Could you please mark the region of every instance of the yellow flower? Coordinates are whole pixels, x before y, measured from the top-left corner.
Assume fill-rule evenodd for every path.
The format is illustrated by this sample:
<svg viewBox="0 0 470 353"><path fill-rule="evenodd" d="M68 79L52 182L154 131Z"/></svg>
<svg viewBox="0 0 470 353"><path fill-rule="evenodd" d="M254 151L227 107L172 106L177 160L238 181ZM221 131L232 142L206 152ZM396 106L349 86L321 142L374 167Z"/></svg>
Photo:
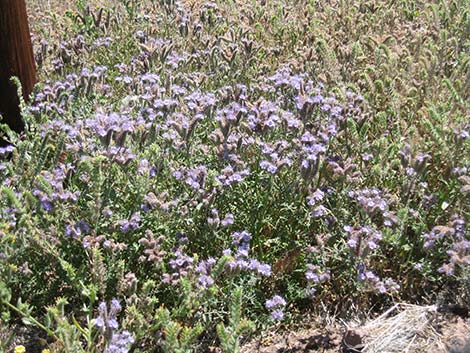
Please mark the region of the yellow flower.
<svg viewBox="0 0 470 353"><path fill-rule="evenodd" d="M51 353L49 349L44 349L43 348L42 353Z"/></svg>
<svg viewBox="0 0 470 353"><path fill-rule="evenodd" d="M25 347L22 345L18 345L20 346L16 346L14 350L14 353L25 353L26 351Z"/></svg>

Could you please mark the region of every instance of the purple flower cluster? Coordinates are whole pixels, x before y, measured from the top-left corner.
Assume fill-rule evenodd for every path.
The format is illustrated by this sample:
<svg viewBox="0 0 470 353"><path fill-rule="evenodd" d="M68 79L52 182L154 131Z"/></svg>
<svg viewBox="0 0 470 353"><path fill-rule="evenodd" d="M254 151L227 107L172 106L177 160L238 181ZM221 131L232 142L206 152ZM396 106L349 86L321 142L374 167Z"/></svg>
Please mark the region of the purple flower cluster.
<svg viewBox="0 0 470 353"><path fill-rule="evenodd" d="M344 159L339 156L330 156L327 158L328 168L334 179L345 179L347 183L353 184L359 181L361 174L358 170L358 165L354 162L352 158L348 158Z"/></svg>
<svg viewBox="0 0 470 353"><path fill-rule="evenodd" d="M250 170L248 168L237 171L231 166L228 166L223 169L219 175L215 177L216 181L218 181L220 185L227 187L241 182L250 174Z"/></svg>
<svg viewBox="0 0 470 353"><path fill-rule="evenodd" d="M379 214L385 226L390 227L398 223L398 219L393 212L389 211L389 206L390 202L384 195L382 191L376 188L366 188L361 190L349 191L348 196L355 200L360 206L362 210L372 218L373 218Z"/></svg>
<svg viewBox="0 0 470 353"><path fill-rule="evenodd" d="M99 306L99 315L95 320L95 326L104 337L107 345L105 353L126 353L130 350L129 346L134 342L132 335L127 331L118 332L119 326L117 316L122 309L121 305L117 299L113 299L110 304L109 311L106 302L102 302Z"/></svg>
<svg viewBox="0 0 470 353"><path fill-rule="evenodd" d="M145 158L143 158L138 160L138 174L141 175L148 175L150 174L149 161Z"/></svg>
<svg viewBox="0 0 470 353"><path fill-rule="evenodd" d="M312 282L317 284L322 283L330 279L330 270L328 270L322 271L320 267L316 265L311 264L307 264L307 266L306 277L307 281Z"/></svg>
<svg viewBox="0 0 470 353"><path fill-rule="evenodd" d="M157 195L153 192L149 192L144 198L144 202L141 206L141 208L144 212L148 212L154 209L159 209L164 212L168 213L172 209L176 207L178 202L177 199L168 200L170 194L166 191L165 191Z"/></svg>
<svg viewBox="0 0 470 353"><path fill-rule="evenodd" d="M282 110L275 102L263 100L254 106L250 109L246 118L248 125L252 131L260 133L263 135L267 133L269 129L270 130L277 128L283 121L282 117L286 117L286 112ZM291 125L295 125L295 123L291 123Z"/></svg>
<svg viewBox="0 0 470 353"><path fill-rule="evenodd" d="M135 213L131 215L130 219L124 219L117 221L117 224L122 232L125 233L136 230L140 228L141 217L139 212L135 212Z"/></svg>
<svg viewBox="0 0 470 353"><path fill-rule="evenodd" d="M106 77L107 67L103 66L96 66L91 69L84 67L79 74L75 73L66 75L64 80L60 80L52 83L48 80L42 90L36 94L35 98L30 110L33 114L43 114L54 115L60 118L70 106L74 99L81 95L89 96L93 91L100 91L103 93L109 93L109 86L104 83ZM62 64L58 62L60 70Z"/></svg>
<svg viewBox="0 0 470 353"><path fill-rule="evenodd" d="M73 225L71 224L67 224L65 228L65 234L69 237L79 239L86 234L90 232L90 228L88 224L85 221L81 220Z"/></svg>
<svg viewBox="0 0 470 353"><path fill-rule="evenodd" d="M453 130L454 136L454 140L457 146L461 146L465 143L464 142L469 140L470 138L470 124L463 124L463 125Z"/></svg>
<svg viewBox="0 0 470 353"><path fill-rule="evenodd" d="M268 278L271 274L271 266L267 264L259 262L258 259L250 258L249 254L250 250L250 242L252 237L251 234L246 231L232 233L232 245L236 247L236 251L233 260L228 261L226 264L227 267L231 272L236 271L241 271L246 270L251 271L257 274ZM231 255L232 253L230 249L224 250L224 255Z"/></svg>
<svg viewBox="0 0 470 353"><path fill-rule="evenodd" d="M17 208L11 207L6 207L2 209L0 209L0 214L2 221L7 227L11 227L12 228L16 226L17 222L17 215L19 211Z"/></svg>
<svg viewBox="0 0 470 353"><path fill-rule="evenodd" d="M129 346L130 347L134 342L135 341L130 332L126 331L124 331L121 333L114 334L105 352L106 353L128 353L130 350Z"/></svg>
<svg viewBox="0 0 470 353"><path fill-rule="evenodd" d="M38 114L45 113L49 115L58 115L63 114L73 99L78 94L79 78L77 74L70 74L65 77L65 79L52 83L47 80L42 90L36 94L33 104L29 109L34 114Z"/></svg>
<svg viewBox="0 0 470 353"><path fill-rule="evenodd" d="M119 252L124 250L127 248L127 244L122 242L118 242L113 239L109 239L104 235L102 234L97 236L93 235L87 235L83 237L82 244L84 248L93 248L91 247L97 248L101 247L112 252Z"/></svg>
<svg viewBox="0 0 470 353"><path fill-rule="evenodd" d="M62 164L51 172L45 171L42 172L42 178L35 183L35 187L32 192L38 199L42 208L48 212L54 210L54 203L73 202L78 200L80 193L78 190L73 192L64 188L66 177L76 169L70 164Z"/></svg>
<svg viewBox="0 0 470 353"><path fill-rule="evenodd" d="M189 186L192 190L200 193L204 193L204 189L206 182L206 180L208 173L207 167L204 165L200 165L193 168L181 168L173 171L172 176L177 180L184 180L185 184Z"/></svg>
<svg viewBox="0 0 470 353"><path fill-rule="evenodd" d="M311 264L307 264L307 269L305 275L309 286L307 289L307 296L312 297L315 295L316 289L315 287L331 279L330 269L322 270L319 266Z"/></svg>
<svg viewBox="0 0 470 353"><path fill-rule="evenodd" d="M278 295L274 295L272 298L266 301L265 306L267 309L271 311L271 316L274 320L279 321L281 321L284 317L284 312L283 310L286 305L286 303L285 299Z"/></svg>
<svg viewBox="0 0 470 353"><path fill-rule="evenodd" d="M449 262L445 263L439 268L439 272L443 273L450 276L455 274L456 267L470 265L470 233L467 228L465 220L456 215L455 214L446 226L435 226L429 233L423 234L424 241L424 248L429 249L435 247L439 241L449 244L450 248L446 252L449 257Z"/></svg>
<svg viewBox="0 0 470 353"><path fill-rule="evenodd" d="M314 206L323 201L325 197L325 193L320 189L317 189L307 197L307 204L310 206Z"/></svg>
<svg viewBox="0 0 470 353"><path fill-rule="evenodd" d="M193 116L192 117L186 114L176 112L172 113L166 121L166 125L167 129L171 129L177 132L179 139L172 141L173 147L177 150L183 147L186 147L189 142L198 122L204 119L204 114L198 113ZM166 130L168 131L166 133L168 137L175 137L176 135L170 131Z"/></svg>
<svg viewBox="0 0 470 353"><path fill-rule="evenodd" d="M344 230L348 233L349 237L347 243L353 255L357 258L365 258L371 251L375 250L379 247L379 243L382 238L382 234L370 226L357 227L353 227L349 225L344 226Z"/></svg>
<svg viewBox="0 0 470 353"><path fill-rule="evenodd" d="M213 93L207 92L203 92L196 90L183 97L187 105L190 110L196 113L204 113L208 115L212 107L216 105L217 101L216 97ZM185 89L182 93L186 93Z"/></svg>
<svg viewBox="0 0 470 353"><path fill-rule="evenodd" d="M13 145L8 145L4 147L0 147L0 157L4 157L8 155L12 152L13 152L15 148L14 147Z"/></svg>
<svg viewBox="0 0 470 353"><path fill-rule="evenodd" d="M102 47L106 48L110 46L113 41L114 40L110 37L109 36L105 37L102 37L98 38L94 41L93 46L96 49Z"/></svg>
<svg viewBox="0 0 470 353"><path fill-rule="evenodd" d="M106 302L100 303L99 308L99 316L95 320L95 325L99 330L108 340L119 327L117 316L122 309L120 303L117 299L113 299L110 304L109 311Z"/></svg>
<svg viewBox="0 0 470 353"><path fill-rule="evenodd" d="M258 145L262 148L262 152L266 157L268 159L263 159L260 163L261 169L265 170L274 175L284 166L291 166L293 163L293 153L289 151L291 146L286 140L280 140L274 143L259 142Z"/></svg>
<svg viewBox="0 0 470 353"><path fill-rule="evenodd" d="M397 292L399 289L399 285L393 280L389 278L382 281L373 271L368 270L364 264L360 263L358 266L358 280L361 282L366 283L369 288L382 294L389 293Z"/></svg>
<svg viewBox="0 0 470 353"><path fill-rule="evenodd" d="M468 167L462 166L464 167L456 167L452 168L452 174L458 176L458 177L463 176L464 176L470 171Z"/></svg>
<svg viewBox="0 0 470 353"><path fill-rule="evenodd" d="M406 144L403 149L398 152L398 156L400 160L402 166L405 170L407 176L411 178L412 177L416 177L423 174L425 170L426 164L430 161L431 157L428 153L419 153L415 155L414 154L409 144Z"/></svg>
<svg viewBox="0 0 470 353"><path fill-rule="evenodd" d="M320 204L324 201L326 193L320 189L316 189L315 191L311 192L309 196L307 196L307 203L312 209L311 216L316 219L323 218L328 224L332 224L336 222L336 218L329 209L322 204ZM332 190L329 189L325 191L330 194Z"/></svg>
<svg viewBox="0 0 470 353"><path fill-rule="evenodd" d="M212 209L211 210L211 215L207 219L208 224L213 227L218 227L220 224L222 227L226 227L233 224L234 222L234 218L233 214L229 213L226 214L224 218L220 221L218 210L214 208Z"/></svg>
<svg viewBox="0 0 470 353"><path fill-rule="evenodd" d="M104 146L110 146L112 140L115 144L115 145L120 147L123 146L127 136L133 133L140 128L145 129L149 128L142 117L138 117L135 119L128 115L113 112L108 114L100 113L96 113L94 117L90 118L85 121L85 127L93 131L100 139Z"/></svg>
<svg viewBox="0 0 470 353"><path fill-rule="evenodd" d="M239 125L240 121L248 112L247 108L243 105L237 102L231 102L229 105L221 109L216 110L215 115L215 120L218 122L220 130L225 138L225 141L229 135L230 130L234 128Z"/></svg>
<svg viewBox="0 0 470 353"><path fill-rule="evenodd" d="M268 78L269 81L274 84L274 88L292 88L295 92L301 89L307 76L306 74L292 74L292 71L288 65L285 65L280 67L276 73ZM309 87L306 87L308 91Z"/></svg>
<svg viewBox="0 0 470 353"><path fill-rule="evenodd" d="M213 258L208 258L207 260L201 261L198 264L195 268L195 272L197 273L198 277L196 281L196 285L200 288L205 290L214 284L214 280L211 276L211 271L213 267L216 263L216 260Z"/></svg>
<svg viewBox="0 0 470 353"><path fill-rule="evenodd" d="M127 165L133 160L137 157L136 156L132 151L130 148L126 148L114 146L111 146L104 154L110 161L115 162L120 165L126 166Z"/></svg>
<svg viewBox="0 0 470 353"><path fill-rule="evenodd" d="M324 141L319 141L317 137L312 134L307 130L300 138L301 152L302 159L301 160L301 174L304 179L308 181L312 179L316 174L318 170L320 163L321 158L325 153L327 149Z"/></svg>
<svg viewBox="0 0 470 353"><path fill-rule="evenodd" d="M172 252L173 257L169 260L169 264L172 271L171 273L164 273L162 277L162 282L169 284L177 284L181 278L189 276L187 275L194 270L194 258L188 255L184 251L184 245L188 240L186 236L180 234L178 239L179 245Z"/></svg>

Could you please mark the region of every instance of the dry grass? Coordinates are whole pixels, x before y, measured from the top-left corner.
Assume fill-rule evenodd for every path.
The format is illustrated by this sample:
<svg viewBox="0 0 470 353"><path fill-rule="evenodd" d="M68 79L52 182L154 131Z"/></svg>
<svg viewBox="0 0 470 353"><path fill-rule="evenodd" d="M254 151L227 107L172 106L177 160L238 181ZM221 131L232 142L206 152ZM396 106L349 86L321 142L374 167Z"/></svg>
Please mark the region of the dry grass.
<svg viewBox="0 0 470 353"><path fill-rule="evenodd" d="M448 352L461 353L470 352L470 348L468 338L470 335L470 326L465 322L461 320L452 320L438 313L436 305L428 306L421 306L401 303L394 306L379 317L356 329L358 331L363 334L363 341L365 345L361 352L366 353L372 353L383 352L381 353L431 352L435 353Z"/></svg>
<svg viewBox="0 0 470 353"><path fill-rule="evenodd" d="M398 303L377 318L364 322L346 323L333 317L326 321L324 317L315 319L311 317L297 327L292 327L287 331L280 330L272 331L248 343L243 347L242 352L247 353L257 352L262 353L295 353L312 352L335 353L339 352L384 353L470 353L470 321L455 315L438 312L436 305L422 306L403 303Z"/></svg>

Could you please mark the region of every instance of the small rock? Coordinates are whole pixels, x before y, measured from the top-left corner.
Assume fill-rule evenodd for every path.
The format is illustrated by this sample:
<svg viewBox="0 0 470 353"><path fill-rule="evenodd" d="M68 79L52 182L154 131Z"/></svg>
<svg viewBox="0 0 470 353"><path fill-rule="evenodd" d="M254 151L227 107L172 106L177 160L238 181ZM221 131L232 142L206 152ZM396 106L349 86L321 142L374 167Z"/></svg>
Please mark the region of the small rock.
<svg viewBox="0 0 470 353"><path fill-rule="evenodd" d="M343 339L342 352L347 353L352 353L361 352L364 347L364 346L361 335L356 331L352 330L348 330L344 335Z"/></svg>

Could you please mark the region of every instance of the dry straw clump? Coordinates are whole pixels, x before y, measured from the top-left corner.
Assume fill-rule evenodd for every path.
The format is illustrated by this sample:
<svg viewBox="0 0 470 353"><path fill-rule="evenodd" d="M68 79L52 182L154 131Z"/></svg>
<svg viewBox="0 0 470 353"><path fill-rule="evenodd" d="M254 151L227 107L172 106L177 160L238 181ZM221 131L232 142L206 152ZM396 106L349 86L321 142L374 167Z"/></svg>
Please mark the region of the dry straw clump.
<svg viewBox="0 0 470 353"><path fill-rule="evenodd" d="M427 352L442 353L446 352L457 353L470 353L470 325L459 318L450 318L438 313L436 305L422 306L400 303L395 305L377 318L356 330L363 334L363 341L364 345L360 351L364 353L381 353Z"/></svg>

